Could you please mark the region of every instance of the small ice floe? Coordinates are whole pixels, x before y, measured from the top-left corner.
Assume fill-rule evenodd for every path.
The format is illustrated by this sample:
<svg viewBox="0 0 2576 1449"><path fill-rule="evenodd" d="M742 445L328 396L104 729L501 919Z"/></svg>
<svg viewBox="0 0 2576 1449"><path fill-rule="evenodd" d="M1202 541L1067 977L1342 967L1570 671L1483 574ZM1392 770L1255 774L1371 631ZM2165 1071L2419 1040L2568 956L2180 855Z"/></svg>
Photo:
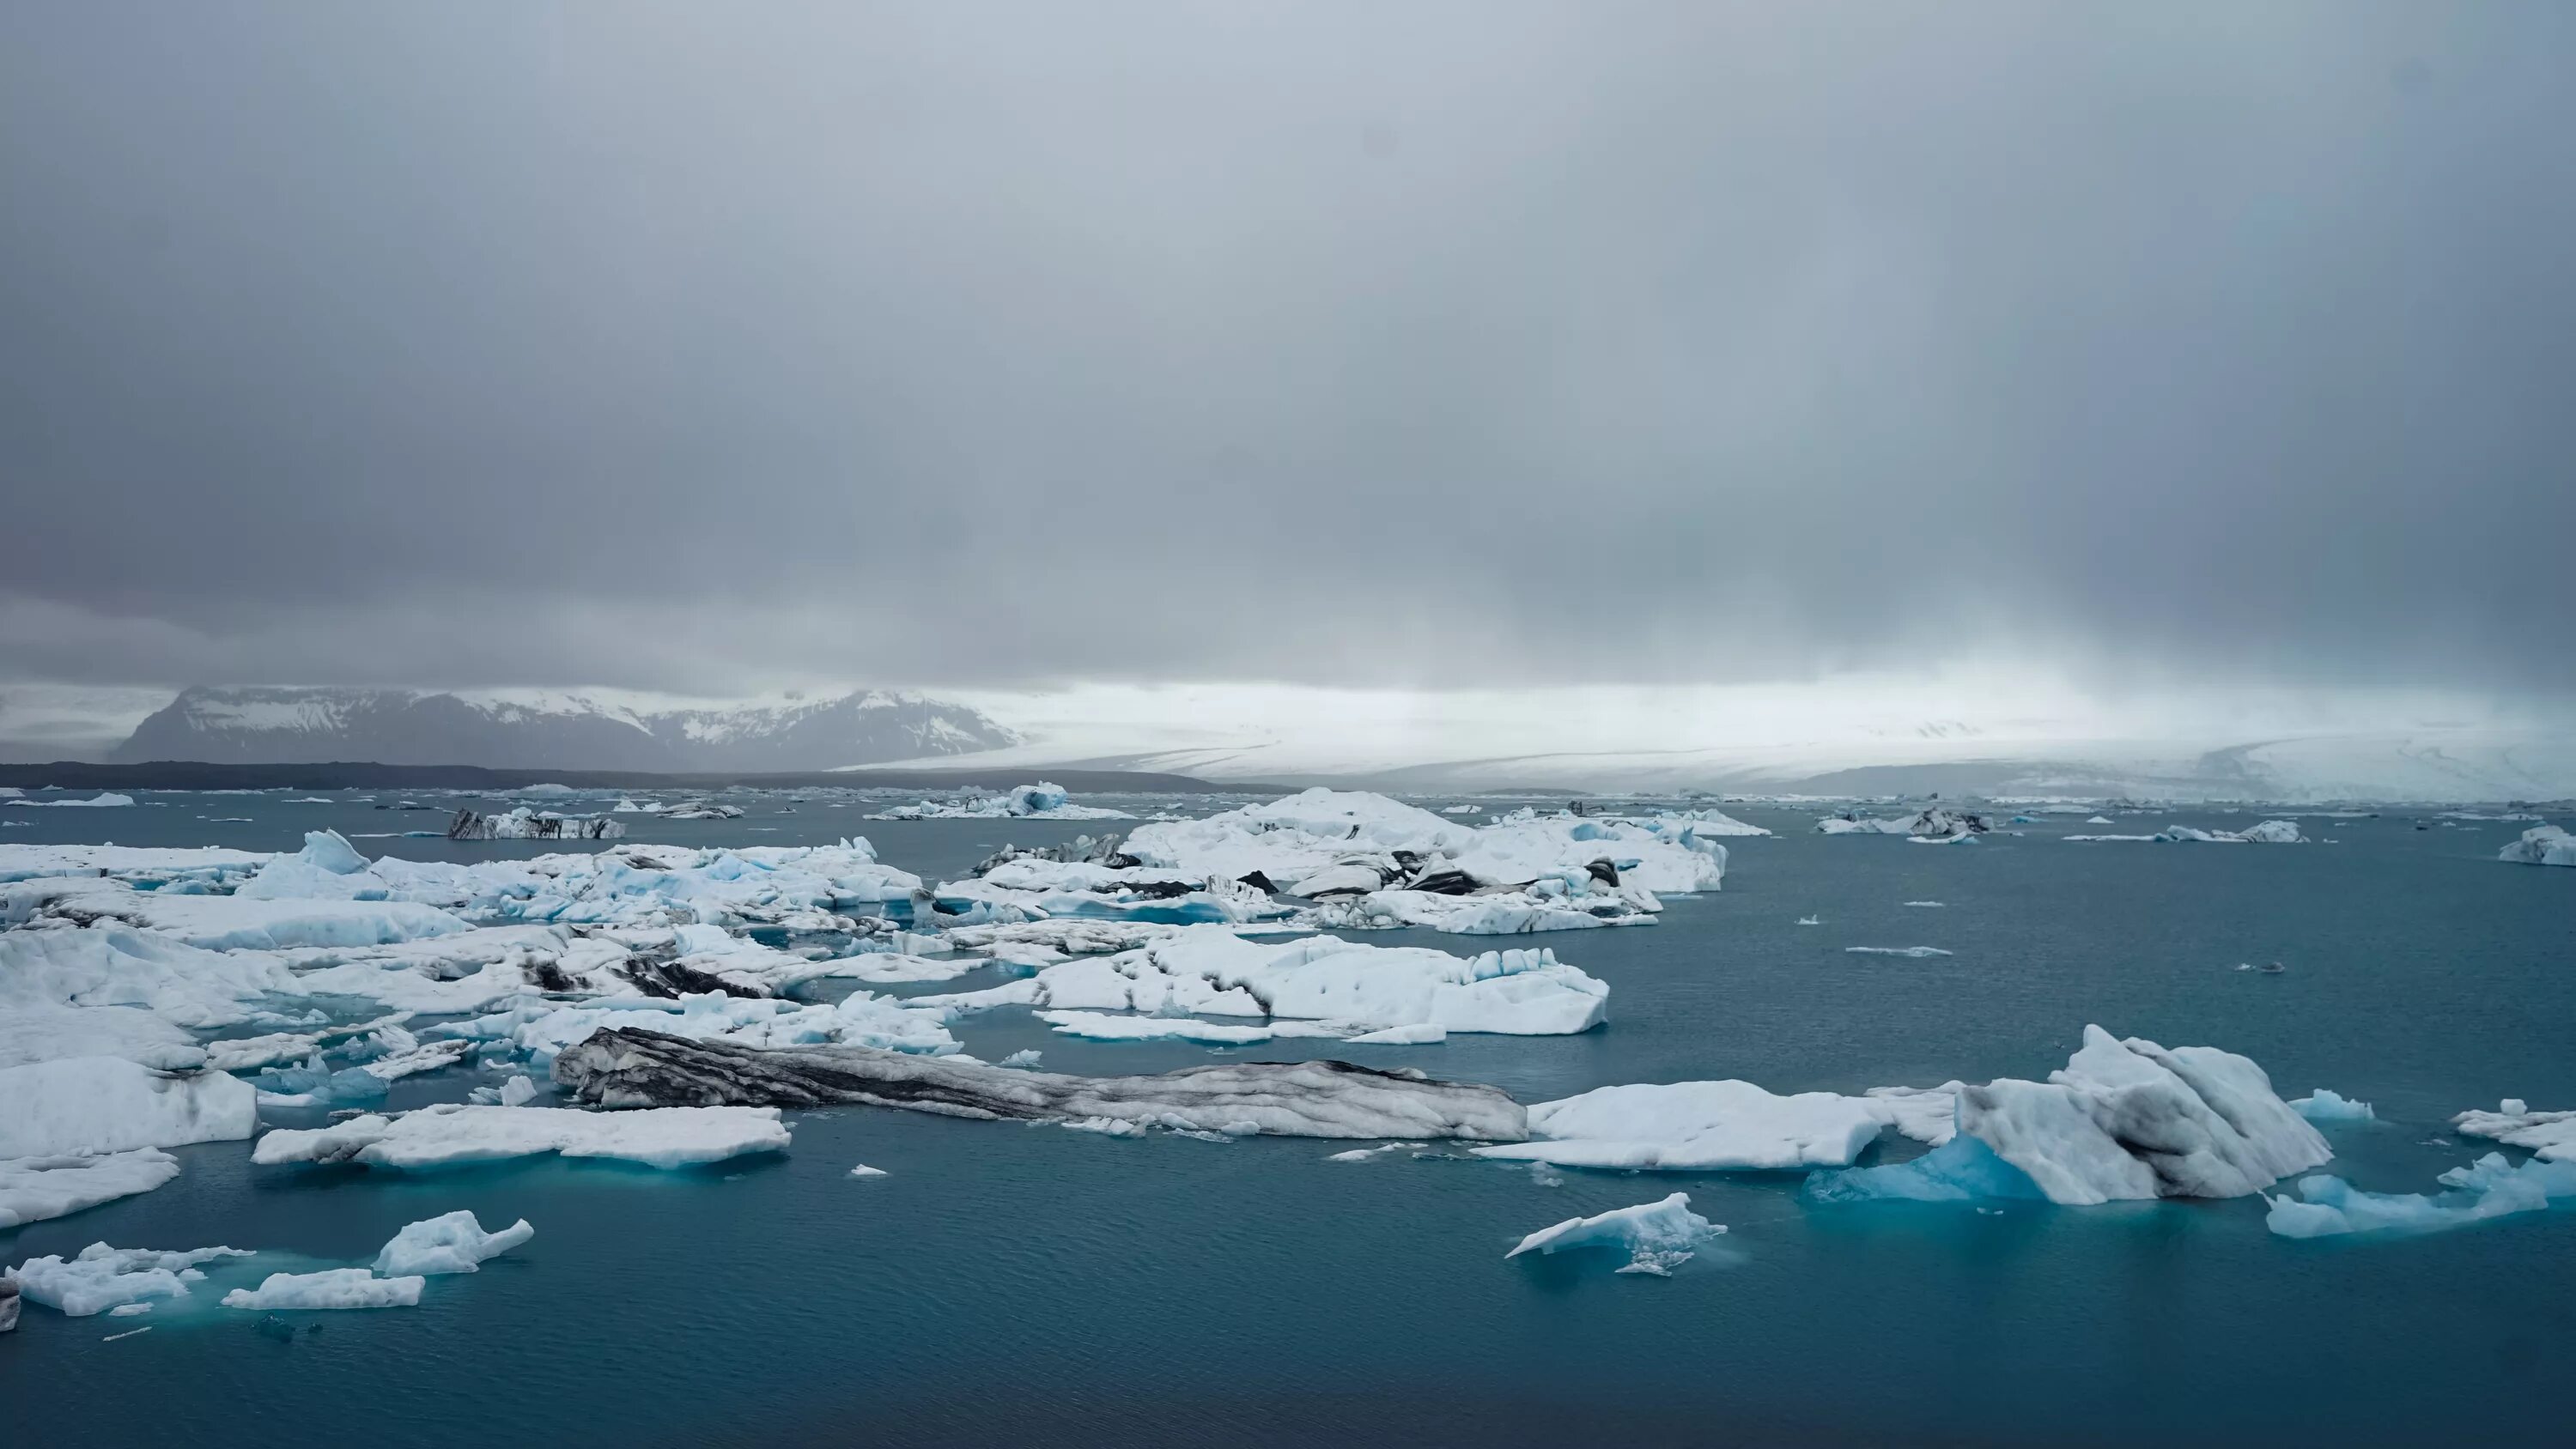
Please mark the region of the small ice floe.
<svg viewBox="0 0 2576 1449"><path fill-rule="evenodd" d="M1420 1150L1428 1145L1424 1141L1408 1142L1389 1142L1373 1148L1356 1149L1330 1154L1324 1160L1332 1162L1354 1163L1367 1161L1402 1151Z"/></svg>
<svg viewBox="0 0 2576 1449"><path fill-rule="evenodd" d="M2485 1138L2528 1149L2544 1159L2576 1161L2576 1111L2532 1111L2523 1099L2504 1099L2495 1112L2473 1110L2458 1114L2453 1120L2455 1131L2462 1135Z"/></svg>
<svg viewBox="0 0 2576 1449"><path fill-rule="evenodd" d="M274 1129L258 1139L252 1157L257 1164L354 1162L367 1165L415 1169L464 1165L551 1154L572 1158L609 1158L665 1169L709 1163L748 1153L786 1150L790 1136L777 1108L764 1106L672 1106L608 1112L553 1108L438 1104L395 1116L368 1114L318 1130Z"/></svg>
<svg viewBox="0 0 2576 1449"><path fill-rule="evenodd" d="M1945 908L1945 902L1931 900L1915 900L1903 902L1903 905L1908 908Z"/></svg>
<svg viewBox="0 0 2576 1449"><path fill-rule="evenodd" d="M2328 1089L2317 1088L2307 1097L2291 1100L2288 1104L2311 1122L2334 1122L2343 1123L2374 1120L2375 1113L2371 1103L2346 1098Z"/></svg>
<svg viewBox="0 0 2576 1449"><path fill-rule="evenodd" d="M2447 1191L2439 1195L2367 1193L2339 1177L2320 1174L2300 1179L2296 1186L2301 1199L2284 1194L2268 1198L2267 1226L2273 1233L2297 1239L2360 1233L2417 1233L2443 1230L2576 1202L2576 1162L2536 1157L2514 1166L2500 1153L2489 1153L2470 1165L2445 1171L2437 1180Z"/></svg>
<svg viewBox="0 0 2576 1449"><path fill-rule="evenodd" d="M1798 919L1796 923L1798 926L1805 927L1819 926L1821 922L1819 917L1815 915L1809 915Z"/></svg>
<svg viewBox="0 0 2576 1449"><path fill-rule="evenodd" d="M363 1268L342 1268L300 1274L280 1273L270 1275L255 1289L233 1289L220 1300L224 1307L257 1310L347 1310L417 1305L426 1279L418 1275L381 1278Z"/></svg>
<svg viewBox="0 0 2576 1449"><path fill-rule="evenodd" d="M1853 954L1887 955L1910 958L1946 957L1955 954L1949 950L1922 945L1902 947L1852 946L1843 948L1846 953Z"/></svg>
<svg viewBox="0 0 2576 1449"><path fill-rule="evenodd" d="M2115 823L2111 818L2097 814L2087 819L2084 823L2090 825L2110 825Z"/></svg>
<svg viewBox="0 0 2576 1449"><path fill-rule="evenodd" d="M1011 1053L1000 1059L996 1065L1007 1068L1030 1070L1036 1070L1040 1068L1042 1053L1035 1049L1022 1049Z"/></svg>
<svg viewBox="0 0 2576 1449"><path fill-rule="evenodd" d="M485 1233L471 1210L460 1210L408 1225L383 1247L373 1265L374 1272L387 1278L477 1272L481 1262L523 1244L533 1237L534 1229L524 1218L497 1232Z"/></svg>
<svg viewBox="0 0 2576 1449"><path fill-rule="evenodd" d="M1616 1209L1589 1217L1572 1218L1530 1234L1506 1255L1507 1259L1534 1251L1549 1255L1562 1250L1607 1247L1629 1249L1630 1262L1617 1271L1669 1276L1673 1268L1693 1256L1693 1249L1710 1237L1725 1233L1726 1229L1689 1210L1690 1197L1678 1191L1657 1202Z"/></svg>
<svg viewBox="0 0 2576 1449"><path fill-rule="evenodd" d="M539 1093L533 1079L524 1074L515 1074L498 1086L477 1087L467 1095L470 1103L511 1107L524 1105Z"/></svg>
<svg viewBox="0 0 2576 1449"><path fill-rule="evenodd" d="M153 1147L106 1154L30 1157L0 1160L0 1230L59 1217L117 1199L157 1189L180 1174L180 1165L174 1157Z"/></svg>
<svg viewBox="0 0 2576 1449"><path fill-rule="evenodd" d="M0 1159L93 1155L251 1137L257 1129L256 1092L249 1083L221 1072L156 1070L124 1057L88 1056L34 1062L0 1071Z"/></svg>
<svg viewBox="0 0 2576 1449"><path fill-rule="evenodd" d="M252 1256L249 1251L225 1247L180 1251L114 1248L99 1241L69 1260L56 1256L32 1258L10 1272L19 1292L28 1300L73 1317L92 1316L119 1306L154 1299L187 1297L191 1285L205 1278L198 1264L224 1258Z"/></svg>
<svg viewBox="0 0 2576 1449"><path fill-rule="evenodd" d="M871 1178L888 1176L891 1174L886 1170L863 1164L859 1164L850 1169L847 1176L855 1178Z"/></svg>

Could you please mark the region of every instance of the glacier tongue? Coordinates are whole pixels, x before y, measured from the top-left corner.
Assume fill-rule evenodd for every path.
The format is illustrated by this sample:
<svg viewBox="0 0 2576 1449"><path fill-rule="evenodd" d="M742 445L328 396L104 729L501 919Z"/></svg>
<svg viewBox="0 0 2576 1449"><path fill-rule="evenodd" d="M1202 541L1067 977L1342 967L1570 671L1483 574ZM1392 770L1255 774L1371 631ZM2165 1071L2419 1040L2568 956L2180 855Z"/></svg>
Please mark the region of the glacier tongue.
<svg viewBox="0 0 2576 1449"><path fill-rule="evenodd" d="M1417 1072L1377 1070L1334 1061L1211 1065L1151 1076L1088 1078L850 1046L751 1048L717 1041L690 1041L645 1030L618 1028L597 1032L555 1059L555 1079L578 1100L610 1107L741 1104L801 1107L855 1102L982 1119L1104 1123L1129 1131L1159 1126L1186 1130L1333 1138L1455 1138L1509 1142L1527 1135L1526 1113L1494 1086L1437 1081Z"/></svg>

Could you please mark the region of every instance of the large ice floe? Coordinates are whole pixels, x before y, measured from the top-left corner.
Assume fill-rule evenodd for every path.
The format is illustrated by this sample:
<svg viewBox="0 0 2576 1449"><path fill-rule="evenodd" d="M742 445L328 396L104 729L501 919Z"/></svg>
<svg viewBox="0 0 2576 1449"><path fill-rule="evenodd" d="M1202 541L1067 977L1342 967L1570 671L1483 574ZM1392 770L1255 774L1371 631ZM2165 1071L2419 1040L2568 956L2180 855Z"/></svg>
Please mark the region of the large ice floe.
<svg viewBox="0 0 2576 1449"><path fill-rule="evenodd" d="M2308 843L2296 822L2285 818L2264 821L2240 831L2213 830L2170 823L2152 834L2071 834L2060 838L2066 841L2084 843Z"/></svg>
<svg viewBox="0 0 2576 1449"><path fill-rule="evenodd" d="M2261 1068L2249 1059L2209 1047L2165 1048L2144 1038L2116 1039L2098 1026L2086 1026L2081 1048L2045 1083L2007 1079L1956 1088L1956 1137L1911 1163L1817 1174L1808 1181L1809 1196L1825 1201L1901 1198L2039 1197L2070 1206L2162 1197L2239 1197L2257 1192L2332 1156L2323 1136L2275 1093Z"/></svg>
<svg viewBox="0 0 2576 1449"><path fill-rule="evenodd" d="M205 1279L199 1264L227 1258L253 1256L249 1251L222 1246L182 1251L116 1248L98 1241L70 1259L54 1256L32 1258L7 1273L26 1299L72 1317L92 1316L126 1305L188 1296L192 1285Z"/></svg>
<svg viewBox="0 0 2576 1449"><path fill-rule="evenodd" d="M969 792L945 802L923 801L915 805L894 807L865 817L872 820L901 821L960 818L1014 818L1044 820L1081 820L1134 819L1132 813L1104 807L1074 805L1065 789L1051 782L1019 785L999 794Z"/></svg>
<svg viewBox="0 0 2576 1449"><path fill-rule="evenodd" d="M555 1060L554 1077L574 1098L607 1107L745 1111L738 1103L801 1108L851 1102L971 1118L1049 1122L1124 1135L1155 1128L1240 1136L1260 1134L1328 1138L1515 1140L1527 1131L1524 1110L1497 1087L1435 1080L1415 1071L1374 1069L1333 1061L1210 1065L1150 1076L1082 1077L850 1046L762 1049L622 1029L598 1033Z"/></svg>
<svg viewBox="0 0 2576 1449"><path fill-rule="evenodd" d="M1693 1256L1694 1246L1727 1229L1690 1210L1690 1196L1677 1192L1657 1201L1567 1220L1528 1235L1504 1256L1509 1258L1532 1252L1551 1254L1569 1249L1626 1248L1631 1260L1618 1271L1668 1276L1673 1268Z"/></svg>
<svg viewBox="0 0 2576 1449"><path fill-rule="evenodd" d="M257 1288L232 1289L220 1301L224 1307L257 1310L344 1310L417 1306L426 1280L419 1276L379 1278L365 1268L343 1268L304 1273L280 1273L268 1275Z"/></svg>
<svg viewBox="0 0 2576 1449"><path fill-rule="evenodd" d="M2472 1110L2458 1114L2453 1120L2454 1130L2462 1135L2489 1139L2530 1150L2544 1160L2576 1162L2576 1111L2533 1111L2521 1099L2505 1099L2495 1111Z"/></svg>
<svg viewBox="0 0 2576 1449"><path fill-rule="evenodd" d="M33 1156L0 1160L0 1230L49 1219L160 1187L178 1175L181 1167L175 1157L151 1147L93 1155Z"/></svg>
<svg viewBox="0 0 2576 1449"><path fill-rule="evenodd" d="M256 1129L256 1094L250 1084L220 1071L162 1072L120 1057L63 1058L0 1070L0 1160L118 1153L140 1148L248 1138Z"/></svg>
<svg viewBox="0 0 2576 1449"><path fill-rule="evenodd" d="M258 1138L252 1157L255 1164L344 1163L403 1169L431 1169L553 1154L569 1158L618 1160L661 1169L700 1165L752 1153L786 1150L791 1138L775 1107L764 1106L680 1106L628 1112L592 1112L573 1109L440 1104L396 1115L363 1115L316 1130L275 1129Z"/></svg>
<svg viewBox="0 0 2576 1449"><path fill-rule="evenodd" d="M1008 1005L1091 1011L1130 1011L1151 1015L1208 1015L1331 1022L1359 1031L1410 1025L1435 1026L1447 1031L1535 1035L1568 1034L1588 1030L1605 1020L1608 986L1542 950L1502 950L1465 958L1422 947L1383 948L1320 936L1283 943L1249 940L1219 926L1184 929L1115 957L1076 959L1041 969L1035 976L979 991L915 998L913 1004L972 1009Z"/></svg>
<svg viewBox="0 0 2576 1449"><path fill-rule="evenodd" d="M1818 821L1815 828L1818 833L1839 835L1862 834L1896 835L1928 840L1953 840L1990 832L1991 826L1983 816L1940 806L1928 806L1911 818L1880 818L1863 815L1856 810Z"/></svg>
<svg viewBox="0 0 2576 1449"><path fill-rule="evenodd" d="M2500 849L2499 859L2512 863L2576 867L2576 836L2556 825L2542 825L2526 830L2517 840Z"/></svg>
<svg viewBox="0 0 2576 1449"><path fill-rule="evenodd" d="M1543 1161L1562 1166L1664 1170L1781 1170L1849 1164L1891 1119L1867 1099L1818 1092L1782 1097L1740 1080L1608 1086L1570 1098L1535 1104L1528 1109L1532 1141L1475 1150L1488 1157Z"/></svg>

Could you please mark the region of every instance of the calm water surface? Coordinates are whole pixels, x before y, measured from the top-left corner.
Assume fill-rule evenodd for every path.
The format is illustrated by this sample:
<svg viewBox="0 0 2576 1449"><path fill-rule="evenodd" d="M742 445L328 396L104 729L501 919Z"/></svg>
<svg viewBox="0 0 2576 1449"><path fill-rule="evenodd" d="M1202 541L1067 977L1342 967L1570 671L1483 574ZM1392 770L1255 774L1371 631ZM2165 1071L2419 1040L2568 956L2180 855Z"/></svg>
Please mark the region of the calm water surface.
<svg viewBox="0 0 2576 1449"><path fill-rule="evenodd" d="M34 1308L0 1350L11 1443L261 1445L319 1436L395 1446L526 1439L568 1444L1755 1443L2568 1443L2564 1371L2576 1349L2576 1214L2543 1214L2412 1241L2291 1243L2266 1234L2259 1202L2057 1207L1805 1206L1795 1176L1564 1172L1553 1188L1525 1169L1442 1155L1327 1164L1334 1142L1139 1140L853 1109L796 1115L790 1154L681 1173L551 1162L416 1176L338 1168L252 1169L239 1143L179 1149L186 1173L160 1192L0 1235L0 1261L112 1244L266 1249L249 1273L367 1259L403 1223L456 1208L537 1225L533 1243L469 1276L435 1279L418 1309L297 1316L325 1327L280 1344L200 1287L193 1310L74 1321ZM1736 843L1724 893L1672 903L1658 927L1545 936L1541 942L1612 985L1610 1026L1577 1038L1460 1037L1437 1047L1331 1049L1548 1098L1612 1082L1741 1076L1781 1091L2045 1075L2085 1025L2248 1053L2289 1096L2321 1085L2377 1103L2379 1123L2330 1129L2344 1172L2379 1190L2418 1190L2477 1150L2443 1130L2450 1113L2505 1096L2576 1106L2576 873L2499 865L2507 823L2413 829L2412 817L2304 822L2338 844L2290 848L2064 844L2072 817L1960 847L1805 834L1813 814L1741 809L1784 836ZM304 829L429 829L443 817L251 797L143 796L175 803L101 812L27 811L1 838L293 847ZM638 822L635 839L781 845L866 833L892 864L952 876L1006 840L1035 844L1101 828L990 821L860 823L860 808L808 802L723 822ZM1668 1280L1614 1274L1615 1254L1502 1261L1533 1228L1679 1190L1731 1233ZM1200 1047L1080 1043L1010 1012L963 1019L960 1039L987 1059L1031 1045L1058 1071L1151 1071L1212 1059ZM370 850L436 859L538 854L550 845L368 839ZM1849 944L1952 950L1930 960L1845 954ZM2241 826L2253 819L2186 812L2124 819ZM1405 933L1455 951L1487 943ZM2280 959L2281 976L2230 969Z"/></svg>

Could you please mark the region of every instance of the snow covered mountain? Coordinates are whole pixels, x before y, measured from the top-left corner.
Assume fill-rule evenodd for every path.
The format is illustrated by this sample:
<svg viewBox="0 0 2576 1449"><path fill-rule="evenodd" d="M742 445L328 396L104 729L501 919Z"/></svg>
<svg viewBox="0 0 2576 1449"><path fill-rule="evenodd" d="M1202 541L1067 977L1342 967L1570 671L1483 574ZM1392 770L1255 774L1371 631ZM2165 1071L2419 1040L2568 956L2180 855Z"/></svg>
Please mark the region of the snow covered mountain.
<svg viewBox="0 0 2576 1449"><path fill-rule="evenodd" d="M406 690L289 687L191 688L147 718L109 756L113 762L181 760L223 763L303 763L331 761L685 772L810 770L1005 748L1020 742L1017 734L973 708L909 694L875 691L709 707L685 707L612 695L544 692L436 693Z"/></svg>

